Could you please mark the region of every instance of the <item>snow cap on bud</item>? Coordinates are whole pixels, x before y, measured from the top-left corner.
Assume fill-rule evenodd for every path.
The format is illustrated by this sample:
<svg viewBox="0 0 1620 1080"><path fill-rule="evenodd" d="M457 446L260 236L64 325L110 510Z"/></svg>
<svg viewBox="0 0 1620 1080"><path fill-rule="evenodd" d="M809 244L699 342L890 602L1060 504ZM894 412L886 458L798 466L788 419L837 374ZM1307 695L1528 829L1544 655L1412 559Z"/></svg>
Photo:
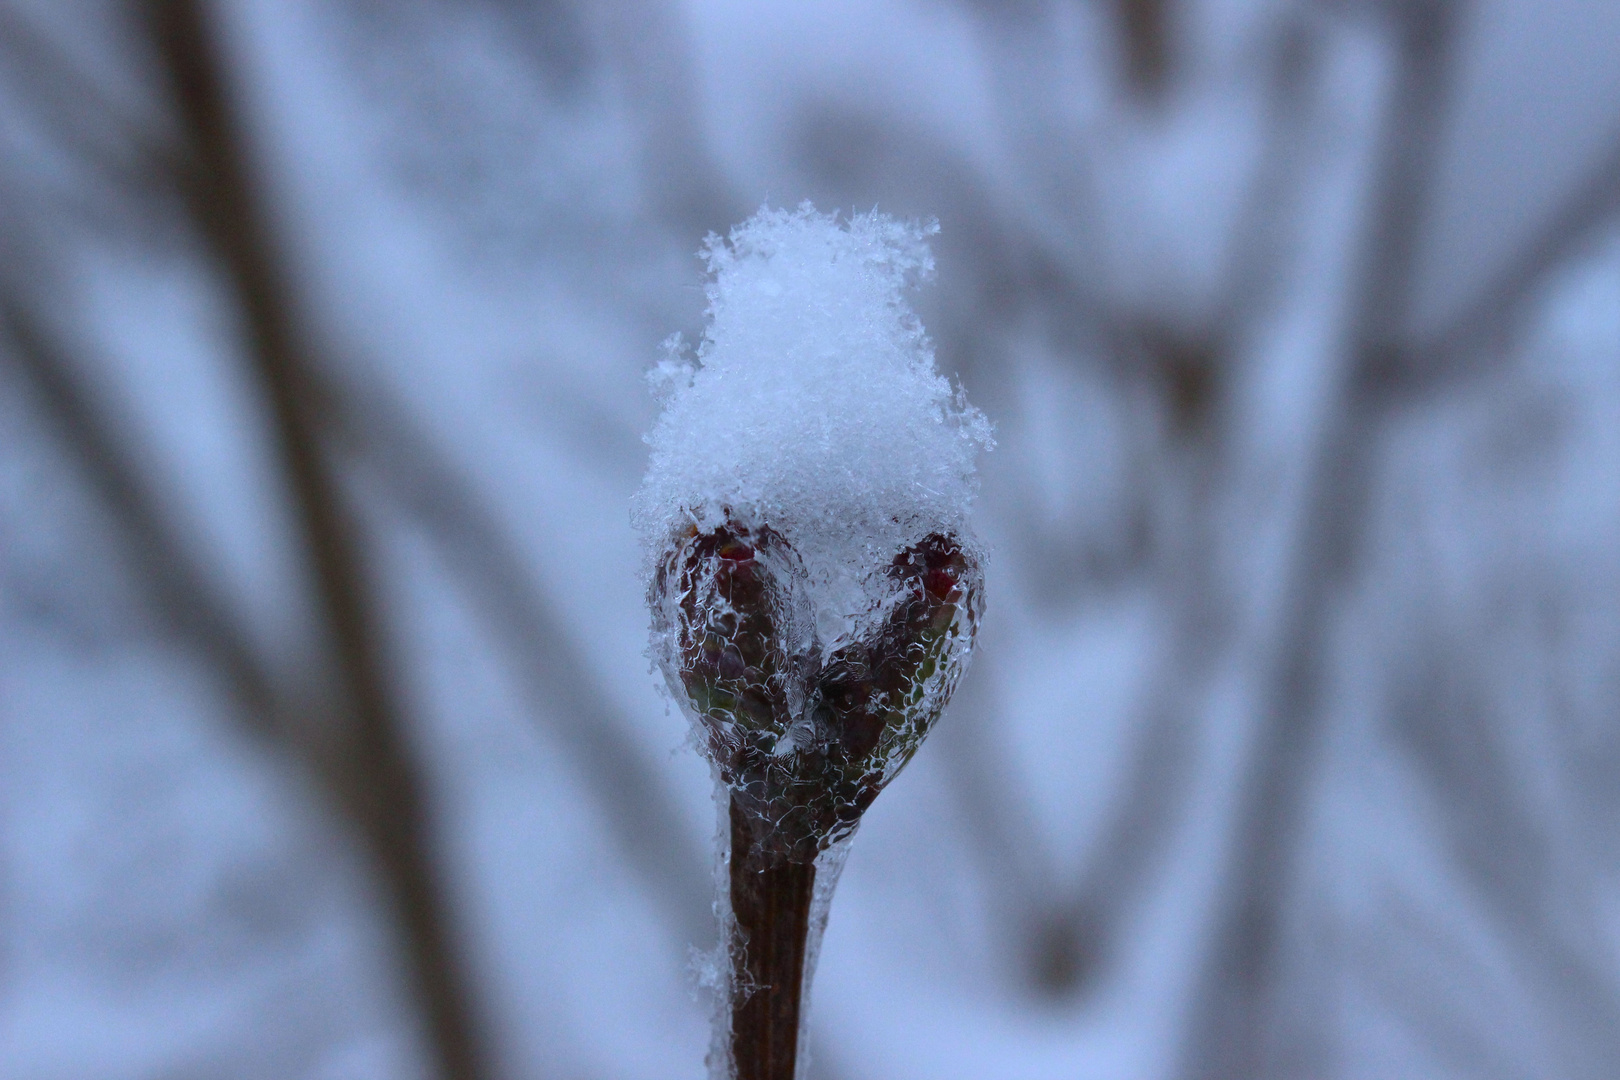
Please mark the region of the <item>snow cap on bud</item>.
<svg viewBox="0 0 1620 1080"><path fill-rule="evenodd" d="M926 240L938 227L903 223L874 212L841 223L805 204L795 211L763 209L724 240L711 236L704 252L709 268L709 325L693 362L671 350L659 370L665 409L649 438L652 462L632 514L647 547L654 652L676 697L699 724L703 744L735 792L751 792L766 830L780 826L777 853L801 862L850 827L875 793L904 763L948 697L969 653L982 601L981 555L968 530L977 452L992 445L988 421L936 372L931 344L901 294L933 271Z"/></svg>
<svg viewBox="0 0 1620 1080"><path fill-rule="evenodd" d="M688 525L710 530L728 518L767 524L794 544L806 566L822 635L830 640L855 629L870 600L861 584L888 564L895 552L933 531L964 536L976 487L975 456L992 445L989 422L935 370L932 346L902 293L933 274L926 240L938 226L905 223L875 212L853 216L845 225L805 204L795 211L763 209L724 239L711 235L703 255L710 269L708 327L691 366L667 344L658 379L666 408L649 436L652 462L632 513L654 564L670 537Z"/></svg>

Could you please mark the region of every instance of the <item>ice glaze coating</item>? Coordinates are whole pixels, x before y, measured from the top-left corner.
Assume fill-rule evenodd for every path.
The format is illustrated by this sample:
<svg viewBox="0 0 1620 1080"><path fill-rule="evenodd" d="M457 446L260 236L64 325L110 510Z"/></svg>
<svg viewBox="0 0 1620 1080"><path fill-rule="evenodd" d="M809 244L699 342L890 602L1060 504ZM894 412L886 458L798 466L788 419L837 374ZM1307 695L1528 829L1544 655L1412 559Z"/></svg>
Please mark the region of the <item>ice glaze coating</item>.
<svg viewBox="0 0 1620 1080"><path fill-rule="evenodd" d="M699 725L703 748L753 822L756 857L768 864L811 862L827 846L851 831L874 798L909 760L951 697L971 651L982 608L982 574L977 554L956 537L934 532L896 554L884 573L878 608L866 633L827 652L817 637L802 564L791 543L768 526L749 526L730 518L706 532L692 526L674 540L656 569L650 595L658 659L676 697Z"/></svg>

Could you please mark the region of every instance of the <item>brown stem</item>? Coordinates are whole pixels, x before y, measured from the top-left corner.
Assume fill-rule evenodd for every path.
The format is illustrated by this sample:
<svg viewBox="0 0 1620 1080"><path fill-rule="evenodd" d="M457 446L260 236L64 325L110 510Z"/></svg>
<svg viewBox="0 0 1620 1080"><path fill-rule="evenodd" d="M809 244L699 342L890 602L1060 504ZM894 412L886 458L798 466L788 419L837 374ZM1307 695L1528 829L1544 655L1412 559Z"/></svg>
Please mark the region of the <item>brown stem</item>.
<svg viewBox="0 0 1620 1080"><path fill-rule="evenodd" d="M731 1042L736 1080L794 1080L796 1064L806 948L815 878L815 864L780 861L764 866L750 814L733 795L730 805L731 838L730 897L733 916Z"/></svg>

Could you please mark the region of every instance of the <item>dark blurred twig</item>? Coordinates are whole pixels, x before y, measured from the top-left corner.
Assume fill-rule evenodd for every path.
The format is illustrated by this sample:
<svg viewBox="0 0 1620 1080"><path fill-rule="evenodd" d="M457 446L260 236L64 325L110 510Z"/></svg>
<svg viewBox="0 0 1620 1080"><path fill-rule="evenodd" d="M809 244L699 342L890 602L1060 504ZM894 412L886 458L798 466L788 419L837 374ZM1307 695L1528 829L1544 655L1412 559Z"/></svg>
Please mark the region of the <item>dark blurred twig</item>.
<svg viewBox="0 0 1620 1080"><path fill-rule="evenodd" d="M1388 391L1401 390L1408 396L1479 369L1499 348L1525 310L1526 302L1547 279L1548 272L1566 260L1620 209L1620 136L1602 156L1586 180L1567 201L1550 213L1544 226L1491 281L1479 297L1437 330L1418 341L1406 345L1374 376Z"/></svg>
<svg viewBox="0 0 1620 1080"><path fill-rule="evenodd" d="M1221 496L1232 484L1234 441L1226 399L1239 355L1268 311L1288 250L1281 237L1289 212L1296 212L1306 128L1315 114L1308 104L1321 28L1296 16L1285 20L1275 39L1267 85L1268 135L1236 228L1236 249L1220 300L1205 333L1208 345L1192 363L1204 365L1205 401L1176 402L1174 353L1159 349L1159 366L1166 367L1171 416L1181 417L1172 432L1185 458L1180 512L1156 554L1173 626L1134 726L1139 731L1121 796L1112 803L1078 888L1064 903L1066 923L1086 946L1078 954L1096 962L1106 961L1144 896L1168 846L1195 767L1194 731L1199 699L1227 645L1234 620L1223 611L1219 575L1219 515L1229 508ZM1093 981L1099 972L1075 970L1076 986Z"/></svg>
<svg viewBox="0 0 1620 1080"><path fill-rule="evenodd" d="M1153 99L1163 92L1173 73L1172 0L1113 0L1125 61L1124 69L1127 85L1141 97Z"/></svg>
<svg viewBox="0 0 1620 1080"><path fill-rule="evenodd" d="M1446 848L1465 885L1462 901L1493 922L1516 981L1532 990L1556 1075L1596 1079L1609 1075L1620 1058L1620 989L1610 972L1602 909L1591 903L1590 877L1599 872L1537 780L1537 762L1557 757L1549 748L1541 755L1524 753L1523 739L1540 724L1533 717L1501 715L1486 688L1503 677L1500 670L1485 671L1476 627L1434 625L1439 620L1419 617L1418 622L1427 632L1406 650L1392 674L1388 705L1392 734L1440 800L1439 826ZM1532 585L1520 593L1521 616L1502 618L1493 633L1534 622L1540 592ZM1444 927L1427 926L1422 938L1433 943L1448 936Z"/></svg>
<svg viewBox="0 0 1620 1080"><path fill-rule="evenodd" d="M1089 331L1061 342L1081 358L1097 357L1117 377L1163 403L1168 423L1164 482L1175 485L1174 513L1158 523L1148 544L1173 625L1134 725L1137 729L1122 795L1108 808L1077 889L1057 889L1056 874L1031 857L998 850L1027 848L1005 831L1014 826L993 795L993 740L947 740L961 798L972 804L971 831L1002 868L993 877L1001 883L1019 882L1026 896L1012 905L1030 934L1031 973L1042 990L1061 995L1094 986L1159 867L1196 763L1193 719L1201 691L1219 660L1233 621L1222 612L1215 530L1228 505L1220 496L1231 482L1231 434L1220 425L1236 358L1269 310L1289 250L1284 236L1308 144L1302 135L1314 116L1308 91L1317 68L1319 25L1298 15L1285 19L1272 42L1264 89L1269 125L1266 143L1239 216L1233 257L1208 324L1183 327L1133 315L1108 301L1106 282L1072 282L1059 273L1019 273L995 257L1009 235L1024 235L1013 221L988 230L994 241L969 240L973 268L1005 290L1016 281L1019 302L1086 323ZM981 306L946 314L944 340L954 354L994 355L984 332L1007 319L988 289ZM1028 560L1058 575L1059 553L1075 541L1032 523L1021 530ZM1030 39L1030 12L1003 13L990 33L1015 39L1025 48L1052 47ZM1122 31L1167 34L1167 10L1135 14ZM987 196L984 207L957 205L956 214L970 224L996 220L997 210ZM1084 156L1079 130L1061 147L1041 146L1038 153ZM1053 267L1090 265L1057 251L1046 257ZM1002 42L1001 64L1014 67L1025 60L1024 49L1008 51ZM1065 207L1085 221L1097 213L1094 207ZM953 343L951 328L958 324L964 341Z"/></svg>
<svg viewBox="0 0 1620 1080"><path fill-rule="evenodd" d="M435 855L428 776L412 755L399 688L389 669L381 603L364 558L362 542L322 440L310 347L276 241L272 216L235 105L220 28L202 0L153 0L147 15L186 139L199 166L184 199L240 310L244 349L261 381L315 580L319 605L337 662L340 691L349 712L338 795L366 837L405 933L403 944L411 987L422 1008L435 1067L446 1080L479 1080L490 1075L489 1055L476 1028L467 956L455 943L448 888Z"/></svg>
<svg viewBox="0 0 1620 1080"><path fill-rule="evenodd" d="M338 428L392 498L419 522L489 623L535 704L535 716L548 719L547 732L561 743L582 773L615 837L687 942L703 941L714 936L709 860L682 832L676 801L661 776L649 766L601 687L593 684L591 663L535 581L527 563L473 492L471 480L450 464L398 402L376 386L347 393L333 386L327 399L341 404L332 411Z"/></svg>
<svg viewBox="0 0 1620 1080"><path fill-rule="evenodd" d="M613 51L611 56L637 109L643 172L658 215L677 237L700 237L710 232L723 233L753 209L718 165L710 149L699 100L700 80L691 56L691 45L681 21L681 6L666 0L593 0L606 24L604 37Z"/></svg>
<svg viewBox="0 0 1620 1080"><path fill-rule="evenodd" d="M175 180L189 165L174 133L159 110L135 98L106 73L98 73L13 3L0 3L0 86L6 87L21 116L30 117L75 167L68 173L52 174L49 196L71 204L75 214L121 230L150 232L154 219L163 220L163 200L172 194ZM29 193L37 199L47 193L37 189Z"/></svg>
<svg viewBox="0 0 1620 1080"><path fill-rule="evenodd" d="M1388 108L1367 239L1353 299L1347 372L1325 418L1306 482L1303 517L1288 577L1279 628L1251 756L1240 783L1232 851L1217 904L1209 955L1195 987L1193 1013L1181 1065L1182 1075L1200 1080L1253 1080L1273 1074L1288 1035L1275 1026L1283 933L1323 717L1333 602L1352 567L1359 537L1373 420L1358 396L1359 374L1387 354L1405 316L1416 220L1428 179L1443 95L1454 11L1447 4L1425 0L1390 13L1397 46L1396 84Z"/></svg>
<svg viewBox="0 0 1620 1080"><path fill-rule="evenodd" d="M132 463L137 459L129 439L116 432L105 410L97 407L76 373L58 334L46 326L13 281L6 281L0 301L0 321L7 344L2 351L25 376L42 411L121 530L166 620L220 672L243 718L257 735L279 742L297 739L289 727L289 706L181 538L173 528L173 517L162 512Z"/></svg>
<svg viewBox="0 0 1620 1080"><path fill-rule="evenodd" d="M1504 1044L1512 1044L1514 1031L1480 1029L1476 1016L1499 1011L1506 1013L1514 1007L1493 983L1491 969L1460 940L1455 918L1420 909L1409 899L1393 895L1382 904L1380 932L1372 940L1357 943L1366 952L1359 967L1374 993L1400 1010L1420 1035L1427 1050L1461 1076L1483 1080L1522 1080L1541 1071L1519 1054L1504 1053ZM1469 1009L1459 1010L1456 1001L1434 992L1437 966L1449 978L1467 979Z"/></svg>

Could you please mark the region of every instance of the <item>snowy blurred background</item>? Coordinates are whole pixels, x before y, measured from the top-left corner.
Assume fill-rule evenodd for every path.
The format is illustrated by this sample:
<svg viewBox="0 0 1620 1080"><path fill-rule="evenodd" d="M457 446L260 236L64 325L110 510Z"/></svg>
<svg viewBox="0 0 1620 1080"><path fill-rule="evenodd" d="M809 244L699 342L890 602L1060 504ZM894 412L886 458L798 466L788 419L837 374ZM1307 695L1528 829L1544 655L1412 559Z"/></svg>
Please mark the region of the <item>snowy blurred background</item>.
<svg viewBox="0 0 1620 1080"><path fill-rule="evenodd" d="M710 777L649 675L637 551L627 518L654 406L642 379L666 334L702 330L700 242L768 201L939 218L938 282L916 299L944 369L997 424L979 515L994 556L982 653L936 736L867 817L836 900L814 995L815 1080L1593 1078L1620 1076L1620 4L1591 0L3 0L0 19L0 1077L21 1079L697 1080L708 1035L688 951L710 946Z"/></svg>

